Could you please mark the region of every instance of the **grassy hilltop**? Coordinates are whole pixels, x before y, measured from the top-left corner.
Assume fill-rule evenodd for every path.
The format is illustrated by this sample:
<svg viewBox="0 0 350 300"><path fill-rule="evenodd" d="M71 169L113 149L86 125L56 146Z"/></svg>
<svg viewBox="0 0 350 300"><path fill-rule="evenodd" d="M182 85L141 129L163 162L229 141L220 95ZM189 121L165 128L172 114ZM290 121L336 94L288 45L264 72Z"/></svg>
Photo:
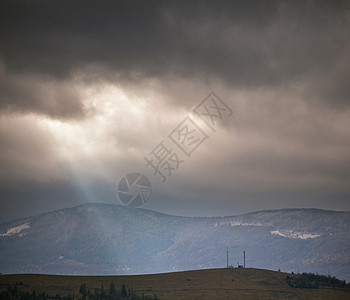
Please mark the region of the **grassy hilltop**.
<svg viewBox="0 0 350 300"><path fill-rule="evenodd" d="M132 289L139 295L157 295L159 299L272 299L350 299L350 288L342 288L320 287L316 289L291 288L286 282L287 273L259 269L247 268L245 269L214 269L147 275L103 276L73 276L28 274L0 275L0 289L4 290L9 286L20 282L24 284L18 285L18 290L29 291L36 290L37 294L44 292L50 295L74 295L80 298L79 290L80 286L85 283L87 289L92 291L96 288L101 288L102 284L107 291L112 280L118 290L124 283L126 287Z"/></svg>

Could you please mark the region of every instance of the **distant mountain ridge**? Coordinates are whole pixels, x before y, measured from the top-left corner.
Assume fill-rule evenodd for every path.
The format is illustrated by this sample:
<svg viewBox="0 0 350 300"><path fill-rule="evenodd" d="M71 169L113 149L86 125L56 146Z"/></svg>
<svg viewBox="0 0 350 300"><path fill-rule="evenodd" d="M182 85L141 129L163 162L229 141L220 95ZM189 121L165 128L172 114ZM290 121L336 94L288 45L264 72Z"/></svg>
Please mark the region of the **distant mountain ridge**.
<svg viewBox="0 0 350 300"><path fill-rule="evenodd" d="M149 210L109 204L86 204L75 207L63 209L6 223L0 225L0 273L21 273L26 272L64 274L128 274L151 273L226 266L226 246L229 246L229 263L235 266L239 263L243 264L242 251L246 251L246 265L252 267L299 272L317 272L321 274L331 274L343 279L350 280L350 212L330 211L314 209L288 209L259 211L236 216L220 217L182 217L165 214Z"/></svg>

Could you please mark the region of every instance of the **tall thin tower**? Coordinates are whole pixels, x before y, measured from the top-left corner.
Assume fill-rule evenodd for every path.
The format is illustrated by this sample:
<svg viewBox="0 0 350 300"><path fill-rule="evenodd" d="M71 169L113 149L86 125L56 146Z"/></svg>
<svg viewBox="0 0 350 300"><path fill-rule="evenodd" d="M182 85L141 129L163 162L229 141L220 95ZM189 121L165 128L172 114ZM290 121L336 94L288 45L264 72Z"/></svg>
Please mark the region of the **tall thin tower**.
<svg viewBox="0 0 350 300"><path fill-rule="evenodd" d="M244 258L244 262L243 266L245 269L245 251L243 251Z"/></svg>
<svg viewBox="0 0 350 300"><path fill-rule="evenodd" d="M227 247L227 269L228 267L228 245Z"/></svg>

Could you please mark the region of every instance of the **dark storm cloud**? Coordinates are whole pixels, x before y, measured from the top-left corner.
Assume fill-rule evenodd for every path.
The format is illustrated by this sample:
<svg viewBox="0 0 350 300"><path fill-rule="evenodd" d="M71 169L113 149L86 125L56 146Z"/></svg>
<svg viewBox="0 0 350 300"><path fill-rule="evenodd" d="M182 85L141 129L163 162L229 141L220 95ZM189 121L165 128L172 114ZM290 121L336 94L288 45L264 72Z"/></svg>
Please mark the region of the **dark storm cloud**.
<svg viewBox="0 0 350 300"><path fill-rule="evenodd" d="M42 111L53 116L64 116L68 111L74 116L83 112L80 98L71 91L59 100L50 100L57 104L55 113L51 105L46 103L36 90L29 91L26 101L15 89L16 81L10 82L13 74L36 75L40 81L40 76L52 76L57 82L71 79L73 75L82 74L84 78L117 80L114 75L125 80L136 81L141 78L167 76L171 77L203 78L209 80L222 80L231 87L250 87L305 83L305 95L342 106L348 103L348 86L345 79L350 68L348 54L350 47L348 36L350 23L348 1L178 1L174 2L156 1L2 1L0 15L0 58L4 66L2 77L6 76L6 89L1 89L1 107L10 107L20 110L28 110L31 105L34 111ZM71 107L64 109L69 101Z"/></svg>
<svg viewBox="0 0 350 300"><path fill-rule="evenodd" d="M17 74L6 74L3 67L0 64L0 109L6 112L12 112L46 114L56 118L73 118L82 117L84 114L84 109L83 105L80 101L79 93L69 82L59 81L43 77Z"/></svg>
<svg viewBox="0 0 350 300"><path fill-rule="evenodd" d="M2 10L2 28L1 32L3 40L1 52L7 66L12 70L45 73L52 74L58 77L63 77L88 65L101 65L119 71L137 71L158 65L151 61L163 51L162 40L167 34L160 26L160 14L157 3L141 1L78 1L73 3L69 1L53 1L49 3L45 1L14 2L9 1Z"/></svg>
<svg viewBox="0 0 350 300"><path fill-rule="evenodd" d="M342 46L346 43L344 26L349 26L346 10L342 2L334 1L320 5L316 2L300 2L242 1L238 2L224 1L213 2L199 1L174 2L152 1L120 1L84 2L40 1L21 2L11 1L2 10L1 33L2 39L1 54L10 70L36 71L63 76L92 64L102 65L116 72L140 72L150 76L171 72L190 75L202 72L211 72L215 76L223 77L236 83L238 81L245 84L253 82L263 83L296 75L331 63L329 54L336 55L343 51Z"/></svg>

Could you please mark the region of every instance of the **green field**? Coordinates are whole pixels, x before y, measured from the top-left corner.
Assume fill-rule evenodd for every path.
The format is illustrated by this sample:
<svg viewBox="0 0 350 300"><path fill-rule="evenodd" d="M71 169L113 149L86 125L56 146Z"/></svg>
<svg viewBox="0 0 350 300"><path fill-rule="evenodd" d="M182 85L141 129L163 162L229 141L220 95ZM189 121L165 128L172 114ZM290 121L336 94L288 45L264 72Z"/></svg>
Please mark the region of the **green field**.
<svg viewBox="0 0 350 300"><path fill-rule="evenodd" d="M32 292L30 291L34 290L38 293L44 292L50 295L74 295L80 298L79 289L81 284L85 283L87 289L93 290L103 285L107 290L112 280L118 290L124 283L129 288L137 292L138 296L145 295L157 295L159 299L248 299L350 299L350 288L341 288L321 287L317 289L303 289L290 287L286 282L287 273L259 269L248 268L244 269L214 269L147 275L103 276L71 276L30 274L0 275L0 289L5 290L8 286L12 286L18 283L24 283L18 286L19 290Z"/></svg>

